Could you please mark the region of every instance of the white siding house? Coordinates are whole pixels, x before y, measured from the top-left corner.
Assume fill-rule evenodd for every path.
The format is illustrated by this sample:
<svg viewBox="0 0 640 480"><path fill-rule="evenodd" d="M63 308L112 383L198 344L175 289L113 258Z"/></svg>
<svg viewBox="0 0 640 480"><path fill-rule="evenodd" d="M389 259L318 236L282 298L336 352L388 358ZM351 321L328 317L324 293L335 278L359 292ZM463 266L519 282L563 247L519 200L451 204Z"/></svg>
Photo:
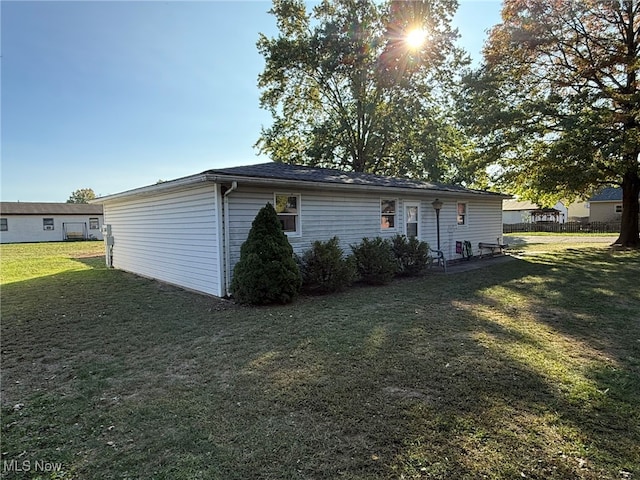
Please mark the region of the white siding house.
<svg viewBox="0 0 640 480"><path fill-rule="evenodd" d="M28 202L1 202L0 207L0 243L48 242L52 241L102 239L103 211L101 205L60 203Z"/></svg>
<svg viewBox="0 0 640 480"><path fill-rule="evenodd" d="M364 237L391 237L397 234L416 236L434 249L438 247L436 212L431 204L437 199L443 203L440 213L440 247L448 261L462 256L456 252L456 242L470 241L476 253L479 242L497 243L502 234L502 201L505 195L466 189L462 187L333 170L275 163L206 171L201 174L104 197L93 201L103 204L106 224L110 227L108 263L117 268L216 296L226 296L233 271L256 214L267 202L276 206L282 225L295 252L302 253L316 240L327 240L337 235L345 252L350 252L349 245L360 242Z"/></svg>

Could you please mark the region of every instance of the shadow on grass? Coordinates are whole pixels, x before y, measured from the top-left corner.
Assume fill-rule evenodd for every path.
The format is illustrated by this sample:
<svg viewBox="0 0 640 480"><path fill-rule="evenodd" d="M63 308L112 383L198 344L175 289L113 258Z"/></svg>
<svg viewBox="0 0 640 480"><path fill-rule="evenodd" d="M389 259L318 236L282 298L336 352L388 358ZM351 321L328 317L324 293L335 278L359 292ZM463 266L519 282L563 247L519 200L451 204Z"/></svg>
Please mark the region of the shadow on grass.
<svg viewBox="0 0 640 480"><path fill-rule="evenodd" d="M621 478L640 464L638 422L624 429L629 420L638 418L637 324L625 319L640 308L637 295L630 286L607 290L607 307L595 301L604 282L591 279L592 269L601 268L607 280L632 283L637 276L632 263L595 251L517 261L450 277L436 276L398 281L386 287L353 289L331 297L302 298L294 305L251 309L101 267L101 260L86 259L93 268L3 286L3 459L62 461L69 478L401 478Z"/></svg>

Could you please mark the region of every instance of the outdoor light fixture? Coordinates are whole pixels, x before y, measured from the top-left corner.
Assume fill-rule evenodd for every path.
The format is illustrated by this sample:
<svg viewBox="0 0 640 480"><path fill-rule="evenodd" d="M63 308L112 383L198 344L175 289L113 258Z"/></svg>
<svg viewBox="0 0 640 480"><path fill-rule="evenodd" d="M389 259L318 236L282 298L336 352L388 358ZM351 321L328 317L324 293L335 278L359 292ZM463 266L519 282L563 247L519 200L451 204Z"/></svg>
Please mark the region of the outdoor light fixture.
<svg viewBox="0 0 640 480"><path fill-rule="evenodd" d="M432 205L436 213L436 217L437 237L437 249L440 250L440 222L439 218L440 214L440 211L443 205L443 202L436 198L432 203Z"/></svg>

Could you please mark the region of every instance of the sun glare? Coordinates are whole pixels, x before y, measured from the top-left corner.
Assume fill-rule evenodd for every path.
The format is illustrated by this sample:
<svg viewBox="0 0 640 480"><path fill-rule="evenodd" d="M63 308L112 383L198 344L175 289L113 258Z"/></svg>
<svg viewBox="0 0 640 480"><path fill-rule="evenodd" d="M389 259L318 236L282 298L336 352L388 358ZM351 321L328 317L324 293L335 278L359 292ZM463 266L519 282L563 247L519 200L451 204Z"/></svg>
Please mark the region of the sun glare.
<svg viewBox="0 0 640 480"><path fill-rule="evenodd" d="M416 28L407 32L405 39L406 44L411 48L415 49L421 47L425 43L427 35L426 31L420 28Z"/></svg>

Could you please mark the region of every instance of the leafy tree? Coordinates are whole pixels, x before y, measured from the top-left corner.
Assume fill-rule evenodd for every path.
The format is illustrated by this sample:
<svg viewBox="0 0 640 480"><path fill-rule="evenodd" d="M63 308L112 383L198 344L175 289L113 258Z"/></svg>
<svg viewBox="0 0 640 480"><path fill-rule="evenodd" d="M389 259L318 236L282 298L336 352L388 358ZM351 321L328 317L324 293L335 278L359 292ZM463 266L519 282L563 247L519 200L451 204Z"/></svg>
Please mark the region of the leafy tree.
<svg viewBox="0 0 640 480"><path fill-rule="evenodd" d="M553 204L557 199L583 197L606 185L620 185L623 190L623 210L619 245L640 247L638 223L640 183L639 168L640 142L640 93L638 79L640 48L640 2L636 0L591 0L550 2L546 0L506 0L502 12L503 21L491 30L484 52L485 63L466 78L467 88L461 98L464 119L479 146L478 169L494 164L493 174L497 185L544 204Z"/></svg>
<svg viewBox="0 0 640 480"><path fill-rule="evenodd" d="M231 288L234 298L241 303L255 304L288 303L294 300L300 290L302 281L298 266L293 256L293 250L287 239L286 235L283 231L274 208L271 204L267 203L258 213L253 222L247 239L241 247L240 259L235 266Z"/></svg>
<svg viewBox="0 0 640 480"><path fill-rule="evenodd" d="M308 11L303 0L274 0L272 8L280 33L275 39L261 35L257 45L266 62L265 69L259 77L262 107L271 111L274 121L270 127L264 128L256 145L276 161L338 168L346 170L394 175L409 175L433 179L455 174L454 165L459 159L463 139L447 118L451 95L458 69L467 61L463 51L454 46L459 34L449 25L457 5L456 0L404 1L377 2L370 0L324 0ZM408 41L408 32L422 32L424 43Z"/></svg>
<svg viewBox="0 0 640 480"><path fill-rule="evenodd" d="M94 192L91 188L82 188L84 189L79 189L73 192L69 198L65 203L87 204L90 200L97 198Z"/></svg>

